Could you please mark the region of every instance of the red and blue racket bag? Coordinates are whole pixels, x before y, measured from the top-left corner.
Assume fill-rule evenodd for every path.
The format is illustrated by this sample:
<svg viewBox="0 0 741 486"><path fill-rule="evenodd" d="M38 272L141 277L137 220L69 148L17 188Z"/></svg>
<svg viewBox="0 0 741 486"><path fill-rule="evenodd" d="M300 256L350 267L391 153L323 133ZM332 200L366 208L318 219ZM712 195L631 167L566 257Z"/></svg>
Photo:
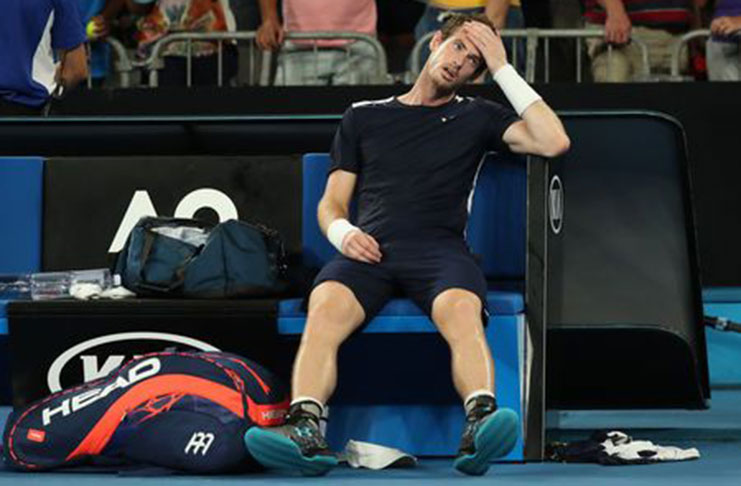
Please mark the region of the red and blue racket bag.
<svg viewBox="0 0 741 486"><path fill-rule="evenodd" d="M121 366L105 378L56 393L11 414L6 424L3 439L3 458L10 467L30 472L84 465L105 467L148 466L193 473L225 473L259 470L260 466L252 458L243 443L243 435L250 426L281 426L289 404L287 389L272 373L256 363L234 354L207 352L162 352L140 356Z"/></svg>

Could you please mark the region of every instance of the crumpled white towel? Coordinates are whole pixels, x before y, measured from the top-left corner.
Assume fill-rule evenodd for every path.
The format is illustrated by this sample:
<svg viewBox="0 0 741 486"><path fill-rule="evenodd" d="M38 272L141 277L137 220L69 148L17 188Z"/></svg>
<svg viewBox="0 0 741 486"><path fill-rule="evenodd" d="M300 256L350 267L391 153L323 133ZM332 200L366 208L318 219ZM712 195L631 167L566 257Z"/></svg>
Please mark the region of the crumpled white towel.
<svg viewBox="0 0 741 486"><path fill-rule="evenodd" d="M115 300L134 297L137 295L122 286L113 287L103 290L99 284L91 283L79 283L77 284L73 284L70 289L70 295L76 299L82 300L101 299L115 299Z"/></svg>
<svg viewBox="0 0 741 486"><path fill-rule="evenodd" d="M345 459L351 467L356 468L362 467L375 470L383 469L389 467L413 467L417 465L417 458L401 450L367 442L349 440L346 445L341 457Z"/></svg>
<svg viewBox="0 0 741 486"><path fill-rule="evenodd" d="M628 461L641 460L662 461L680 461L700 458L699 450L695 448L683 449L672 446L661 446L653 444L651 441L639 440L634 440L629 436L619 431L612 431L607 434L608 439L601 443L607 454Z"/></svg>

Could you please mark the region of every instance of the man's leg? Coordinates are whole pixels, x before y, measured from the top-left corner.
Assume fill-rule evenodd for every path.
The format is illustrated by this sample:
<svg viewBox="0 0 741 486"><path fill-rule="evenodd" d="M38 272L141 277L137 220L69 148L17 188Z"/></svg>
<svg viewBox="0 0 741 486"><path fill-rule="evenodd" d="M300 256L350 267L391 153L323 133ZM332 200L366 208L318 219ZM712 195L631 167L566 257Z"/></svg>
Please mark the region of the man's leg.
<svg viewBox="0 0 741 486"><path fill-rule="evenodd" d="M610 52L604 43L600 46L603 50L596 51L591 60L591 68L594 82L614 82L621 83L630 81L632 77L632 70L630 60L625 51L627 47L614 46Z"/></svg>
<svg viewBox="0 0 741 486"><path fill-rule="evenodd" d="M301 86L315 85L324 86L329 85L333 72L333 59L337 53L333 50L327 50L320 48L315 50L309 46L303 46L287 41L278 55L276 75L274 85Z"/></svg>
<svg viewBox="0 0 741 486"><path fill-rule="evenodd" d="M332 78L332 85L349 85L378 84L378 59L374 48L368 43L361 41L357 41L345 47L348 51L342 50L336 52L333 67L334 75Z"/></svg>
<svg viewBox="0 0 741 486"><path fill-rule="evenodd" d="M273 429L250 428L245 435L245 442L248 449L258 462L269 468L295 470L305 475L323 475L337 464L337 459L329 449L321 431L320 423L325 404L336 387L337 367L337 353L340 345L364 320L365 312L353 293L347 286L335 281L326 281L316 286L310 296L307 320L300 347L294 364L292 400L284 427Z"/></svg>
<svg viewBox="0 0 741 486"><path fill-rule="evenodd" d="M473 292L460 288L450 288L437 295L433 301L431 314L433 320L451 349L453 381L457 391L463 399L466 412L466 421L459 453L453 465L461 472L472 475L482 475L487 471L491 460L505 455L511 451L517 439L518 419L516 413L508 409L498 409L494 393L494 366L483 328L481 298Z"/></svg>
<svg viewBox="0 0 741 486"><path fill-rule="evenodd" d="M633 30L633 36L642 40L647 46L649 57L649 61L652 78L661 80L671 73L671 60L675 44L681 37L681 34L672 34L662 29L637 26ZM689 73L689 54L686 42L680 50L679 61L679 73L684 74ZM634 48L632 64L635 66L636 74L640 74L638 68L642 63L640 56L640 51L636 45Z"/></svg>
<svg viewBox="0 0 741 486"><path fill-rule="evenodd" d="M740 58L739 54L741 50L738 43L732 43L716 41L712 39L708 39L706 46L706 54L708 73L708 79L711 81L737 81L741 80Z"/></svg>
<svg viewBox="0 0 741 486"><path fill-rule="evenodd" d="M454 385L461 398L465 399L475 392L482 390L489 391L493 396L494 388L494 366L490 350L485 338L482 317L482 306L480 298L471 291L455 288L443 291L434 299L432 307L432 319L451 350L452 372Z"/></svg>
<svg viewBox="0 0 741 486"><path fill-rule="evenodd" d="M327 281L317 286L310 295L306 325L294 365L292 381L292 399L307 397L319 402L325 404L335 389L337 378L337 353L341 344L363 322L365 315L363 308L348 287L336 281Z"/></svg>

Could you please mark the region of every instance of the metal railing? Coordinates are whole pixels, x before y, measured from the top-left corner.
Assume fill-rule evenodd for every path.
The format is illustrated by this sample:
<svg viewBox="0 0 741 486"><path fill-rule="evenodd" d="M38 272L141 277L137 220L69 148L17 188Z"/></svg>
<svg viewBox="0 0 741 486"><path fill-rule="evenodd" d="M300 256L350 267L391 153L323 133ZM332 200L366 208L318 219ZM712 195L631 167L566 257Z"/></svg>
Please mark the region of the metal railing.
<svg viewBox="0 0 741 486"><path fill-rule="evenodd" d="M217 86L223 86L223 41L233 42L241 40L250 42L250 59L255 59L253 49L256 32L250 31L248 32L221 32L199 33L177 33L169 34L156 41L152 48L149 56L146 60L134 63L137 67L141 67L147 70L149 74L149 87L158 87L158 70L164 66L163 56L166 47L175 42L186 42L186 86L192 87L192 79L193 41L217 41Z"/></svg>
<svg viewBox="0 0 741 486"><path fill-rule="evenodd" d="M110 45L115 54L114 70L118 73L120 86L123 88L127 88L131 86L131 76L134 66L131 61L125 48L121 42L115 38L109 36L96 41L97 42L105 42ZM86 50L88 63L87 88L92 89L92 77L90 59L90 43L86 43Z"/></svg>
<svg viewBox="0 0 741 486"><path fill-rule="evenodd" d="M535 81L538 44L542 38L544 45L544 82L550 82L550 39L574 39L576 43L576 79L579 84L582 80L582 45L585 39L593 38L604 39L604 29L543 29L529 28L527 29L505 29L500 31L500 35L504 38L509 38L514 40L525 39L526 43L525 78L530 83ZM421 69L421 53L424 46L428 44L435 32L430 32L418 41L413 48L410 66L413 76L418 76ZM635 36L630 39L635 43L641 51L642 63L642 69L641 76L646 79L650 78L651 73L649 61L648 46L639 37ZM518 65L518 42L512 42L512 65ZM608 61L607 66L609 78L613 47L608 43L607 48Z"/></svg>
<svg viewBox="0 0 741 486"><path fill-rule="evenodd" d="M709 29L697 29L689 32L680 37L672 46L671 63L671 75L670 79L674 81L682 81L693 78L690 77L683 77L680 73L680 59L683 46L693 39L704 37L708 37L712 34Z"/></svg>
<svg viewBox="0 0 741 486"><path fill-rule="evenodd" d="M280 52L261 51L255 44L256 31L238 31L234 32L195 33L176 33L167 35L155 43L148 58L142 61L132 61L122 43L115 38L109 37L99 40L110 45L115 55L114 71L119 78L120 88L132 87L132 74L135 69L141 68L148 72L149 87L158 87L158 69L163 68L163 57L166 47L175 42L186 42L186 86L192 86L192 43L199 41L217 41L217 85L223 87L223 44L244 41L249 42L250 83L266 86L274 83L273 75L277 56ZM550 39L573 39L576 44L576 82L582 82L583 44L586 39L604 37L604 30L580 29L506 29L501 31L501 37L524 41L524 54L521 42L512 42L511 63L517 66L520 56L525 56L525 79L531 83L535 81L537 66L539 44L543 42L543 54L544 82L550 82ZM287 33L285 38L289 41L347 40L367 43L372 47L376 62L373 83L386 84L392 81L388 71L386 52L378 40L371 36L350 32L307 32L303 33ZM708 28L689 32L675 41L672 50L670 80L681 81L688 79L680 74L680 59L683 48L689 41L712 35ZM428 44L434 33L429 33L416 43L411 53L409 81L413 81L422 69L421 57L424 46ZM641 77L647 80L651 78L648 46L638 36L634 36L631 40L641 49L642 65ZM607 60L608 78L613 47L607 44ZM313 43L306 48L317 53L325 48ZM330 49L344 49L347 56L351 56L348 46L337 46ZM92 77L88 73L87 86L92 88Z"/></svg>
<svg viewBox="0 0 741 486"><path fill-rule="evenodd" d="M374 84L390 84L391 78L388 72L388 65L387 56L384 48L380 42L375 37L364 34L352 32L343 32L317 31L315 32L287 33L285 37L286 41L314 41L343 40L364 43L370 45L374 52L375 66L375 73L372 80ZM352 56L349 43L342 46L328 47L334 51L338 49L343 50L348 61ZM310 50L314 52L315 63L318 63L318 55L319 51L329 48L320 46L315 42L311 45ZM315 64L316 72L318 72L318 65ZM280 51L272 54L280 55Z"/></svg>
<svg viewBox="0 0 741 486"><path fill-rule="evenodd" d="M149 87L158 87L158 71L162 66L162 58L166 47L175 42L186 42L186 86L190 87L192 83L192 42L197 41L214 41L218 42L217 51L217 86L223 86L223 42L249 41L250 49L250 57L252 69L251 78L255 76L254 70L257 64L255 51L259 51L260 56L259 85L264 86L271 84L271 74L275 56L281 52L274 53L259 50L255 44L256 32L236 31L238 32L186 33L168 34L155 43L149 56L145 61L132 64L149 70ZM305 32L301 33L286 33L285 40L290 41L297 40L304 41L345 40L368 43L373 49L375 54L376 66L374 81L381 84L387 84L389 79L386 53L379 41L375 38L367 35L351 32ZM317 53L324 48L313 42L313 46L308 48ZM345 47L346 54L350 56L349 48ZM343 47L332 47L335 49Z"/></svg>

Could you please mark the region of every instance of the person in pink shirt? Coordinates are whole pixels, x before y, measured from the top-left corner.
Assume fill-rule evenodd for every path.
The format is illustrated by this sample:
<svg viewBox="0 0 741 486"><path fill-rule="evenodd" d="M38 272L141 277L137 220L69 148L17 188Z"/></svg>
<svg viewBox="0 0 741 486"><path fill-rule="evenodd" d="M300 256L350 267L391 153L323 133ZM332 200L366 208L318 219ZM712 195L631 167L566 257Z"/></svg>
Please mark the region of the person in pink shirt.
<svg viewBox="0 0 741 486"><path fill-rule="evenodd" d="M297 32L354 32L375 37L377 16L375 0L282 0L282 23L277 12L277 0L259 0L262 22L257 32L257 44L262 50L279 51L276 83L288 85L335 85L371 83L377 76L375 49L368 43L361 41L322 40L318 41L285 41L285 34Z"/></svg>

